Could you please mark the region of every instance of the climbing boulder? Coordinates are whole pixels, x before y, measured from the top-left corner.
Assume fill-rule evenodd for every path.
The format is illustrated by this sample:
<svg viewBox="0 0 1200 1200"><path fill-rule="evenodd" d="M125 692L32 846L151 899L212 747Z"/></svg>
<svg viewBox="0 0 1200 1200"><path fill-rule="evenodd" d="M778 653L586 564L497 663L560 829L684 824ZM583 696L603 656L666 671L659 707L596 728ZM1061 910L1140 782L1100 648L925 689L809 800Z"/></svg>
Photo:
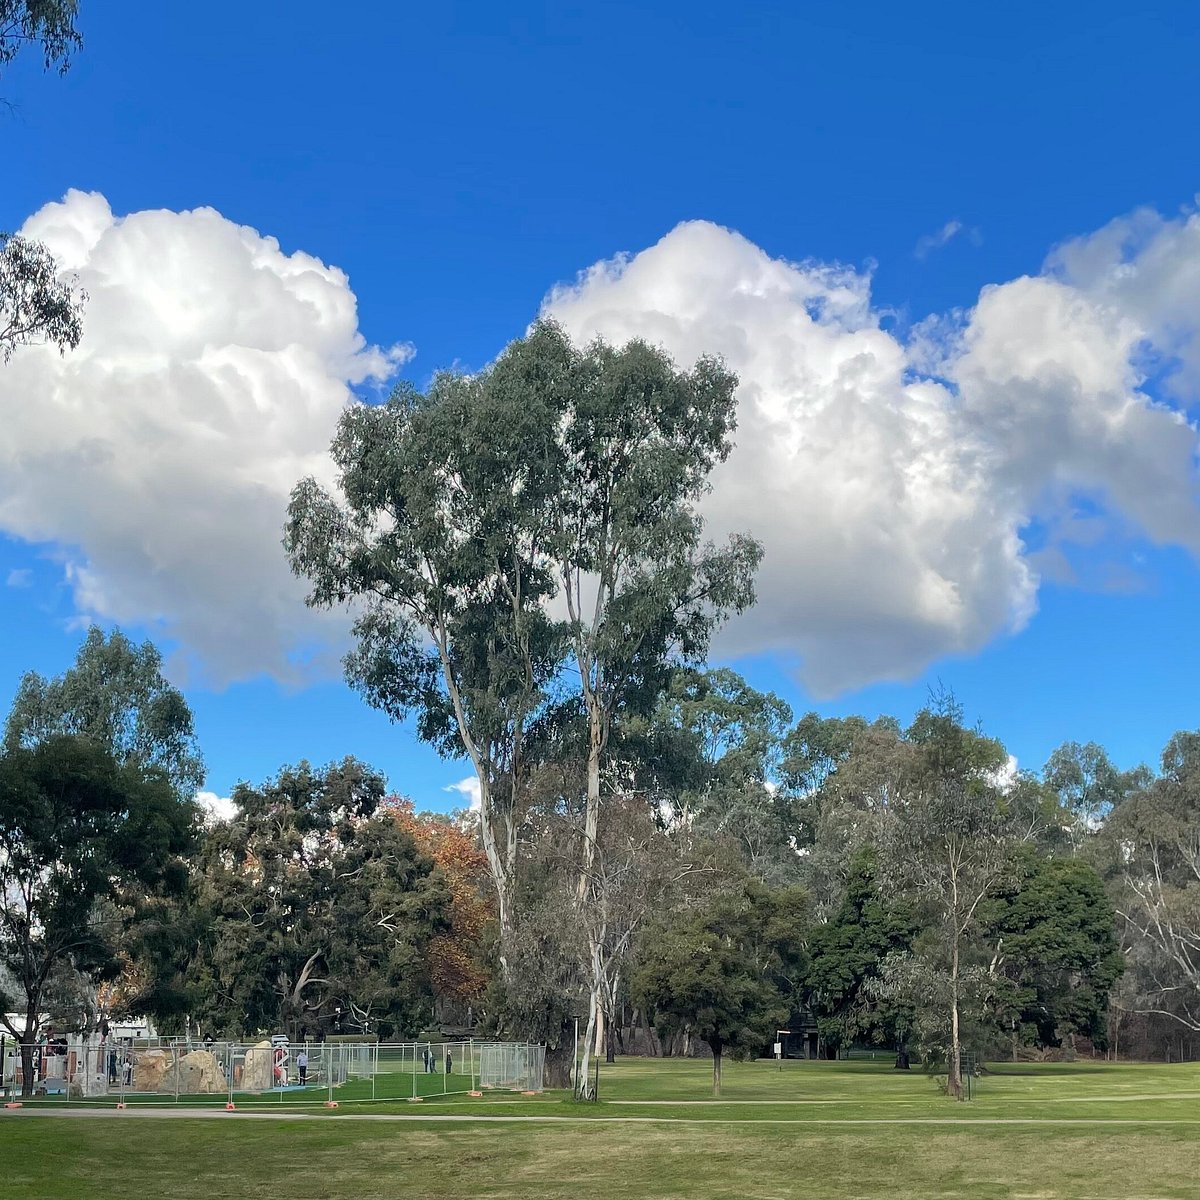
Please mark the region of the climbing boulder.
<svg viewBox="0 0 1200 1200"><path fill-rule="evenodd" d="M168 1069L163 1077L162 1090L182 1094L220 1094L228 1091L228 1083L221 1065L215 1056L208 1051L196 1050L179 1057Z"/></svg>
<svg viewBox="0 0 1200 1200"><path fill-rule="evenodd" d="M169 1051L158 1049L132 1052L132 1090L140 1092L157 1092L162 1091L163 1078L171 1065L172 1057Z"/></svg>
<svg viewBox="0 0 1200 1200"><path fill-rule="evenodd" d="M260 1092L273 1088L274 1050L269 1040L265 1040L246 1050L242 1070L242 1076L237 1089L250 1092Z"/></svg>

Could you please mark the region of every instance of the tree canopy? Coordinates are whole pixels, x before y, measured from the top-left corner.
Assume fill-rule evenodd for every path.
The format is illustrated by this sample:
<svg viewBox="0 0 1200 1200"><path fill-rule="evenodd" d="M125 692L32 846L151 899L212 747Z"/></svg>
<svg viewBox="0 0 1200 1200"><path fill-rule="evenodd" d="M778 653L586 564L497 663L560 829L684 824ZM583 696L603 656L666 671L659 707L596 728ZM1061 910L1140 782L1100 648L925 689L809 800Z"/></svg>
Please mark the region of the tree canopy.
<svg viewBox="0 0 1200 1200"><path fill-rule="evenodd" d="M182 693L163 676L161 653L151 641L136 645L118 629L108 635L93 625L80 648L72 667L52 680L30 671L22 678L5 725L4 741L7 746L32 746L50 736L73 733L94 741L111 752L120 763L133 762L162 771L181 795L190 799L204 782L205 770L195 734L192 713Z"/></svg>
<svg viewBox="0 0 1200 1200"><path fill-rule="evenodd" d="M431 1012L429 951L432 938L447 930L451 897L443 878L406 829L381 804L386 793L382 777L352 759L318 770L302 762L259 787L241 784L233 792L239 816L210 830L204 846L199 895L209 922L197 960L187 967L206 973L208 1023L222 1032L240 1034L281 1027L295 1037L304 1032L367 1032L387 1037L411 1028Z"/></svg>
<svg viewBox="0 0 1200 1200"><path fill-rule="evenodd" d="M720 1094L722 1057L757 1056L773 1042L797 1003L804 969L808 910L807 897L801 889L771 890L750 879L740 886L718 893L693 914L655 928L633 980L634 995L654 1013L657 1022L666 1030L685 1028L709 1045L713 1058L713 1093Z"/></svg>
<svg viewBox="0 0 1200 1200"><path fill-rule="evenodd" d="M874 848L864 847L853 860L843 899L833 918L813 929L808 942L809 965L806 981L811 1007L827 1050L835 1051L853 1043L895 1046L903 1059L912 1022L911 1005L882 998L867 985L878 978L888 955L908 953L919 926L911 904L887 900L880 888Z"/></svg>
<svg viewBox="0 0 1200 1200"><path fill-rule="evenodd" d="M4 1014L18 1009L24 1014L23 1045L31 1045L39 1030L52 972L62 966L96 982L119 972L123 912L135 912L148 898L181 891L187 878L183 857L194 844L196 806L180 798L161 771L118 761L98 742L76 735L54 735L31 747L9 746L0 757L0 1022L9 1023Z"/></svg>

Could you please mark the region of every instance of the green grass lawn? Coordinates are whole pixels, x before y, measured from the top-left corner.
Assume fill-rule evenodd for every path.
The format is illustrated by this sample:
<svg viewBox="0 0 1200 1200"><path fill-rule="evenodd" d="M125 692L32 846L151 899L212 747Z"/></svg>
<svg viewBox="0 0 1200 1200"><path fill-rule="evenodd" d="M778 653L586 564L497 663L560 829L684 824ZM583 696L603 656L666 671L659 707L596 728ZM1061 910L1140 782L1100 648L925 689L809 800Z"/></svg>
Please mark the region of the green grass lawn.
<svg viewBox="0 0 1200 1200"><path fill-rule="evenodd" d="M704 1061L626 1059L601 1072L601 1103L582 1106L555 1092L534 1099L504 1094L422 1103L342 1104L336 1112L285 1105L315 1118L303 1121L175 1118L41 1119L28 1113L0 1114L0 1196L127 1200L133 1194L222 1200L226 1197L293 1197L297 1200L415 1197L562 1198L706 1197L750 1200L799 1196L901 1200L1012 1197L1018 1200L1200 1198L1200 1065L1121 1065L1097 1063L996 1066L983 1078L970 1105L953 1103L921 1072L893 1072L887 1062L728 1064L721 1101L709 1097L710 1068ZM441 1115L505 1119L437 1124L427 1118ZM402 1122L357 1120L374 1114L421 1118Z"/></svg>

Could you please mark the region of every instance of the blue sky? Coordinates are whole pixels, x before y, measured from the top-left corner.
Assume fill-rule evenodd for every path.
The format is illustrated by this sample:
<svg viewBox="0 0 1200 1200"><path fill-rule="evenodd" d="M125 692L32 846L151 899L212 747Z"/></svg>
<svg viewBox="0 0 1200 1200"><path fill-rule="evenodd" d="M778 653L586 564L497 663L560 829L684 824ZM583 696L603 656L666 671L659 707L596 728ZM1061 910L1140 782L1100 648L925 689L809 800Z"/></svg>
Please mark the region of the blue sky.
<svg viewBox="0 0 1200 1200"><path fill-rule="evenodd" d="M720 280L687 282L707 308L678 346L728 328L720 282L758 271L761 260L809 265L786 286L826 288L813 264L841 264L869 301L867 352L914 354L915 327L932 314L948 318L939 342L958 370L933 471L965 469L955 438L1007 453L1015 440L995 414L1021 421L1053 458L1035 463L1033 449L989 475L947 538L954 554L919 541L931 534L926 507L912 537L969 614L933 630L906 610L895 617L904 644L876 646L857 671L798 679L795 668L819 641L833 656L857 644L850 616L835 623L815 601L779 608L773 628L813 620L808 642L733 636L722 649L759 686L772 686L800 710L909 716L935 681L948 683L1025 766L1038 766L1057 743L1097 738L1124 764L1154 758L1167 737L1199 716L1194 454L1148 418L1127 436L1086 432L1096 405L1075 385L1057 393L1060 372L1013 384L1020 371L944 348L958 335L1004 346L1037 299L1012 289L993 295L1001 311L972 315L981 292L1045 270L1055 248L1079 249L1063 271L1081 301L1136 324L1130 356L1150 382L1135 386L1147 407L1194 410L1194 380L1176 332L1200 324L1200 298L1161 263L1187 264L1200 135L1194 116L1200 23L1194 4L360 5L212 3L203 7L82 0L85 48L64 80L27 59L4 78L0 228L14 228L73 190L101 194L115 216L200 208L344 271L357 306L350 332L415 350L400 369L420 384L438 367L482 365L521 333L555 286L618 254L649 251L683 221L710 221L746 243L687 227L642 261L641 282L578 284L560 308L580 333L642 331L664 278L720 262ZM458 799L442 789L468 773L441 762L326 676L297 669L237 678L219 650L220 622L175 619L217 576L181 566L192 538L216 555L229 480L317 454L319 423L287 443L289 458L269 454L279 424L304 423L265 373L272 421L221 430L221 438L262 438L263 458L191 441L190 407L156 406L150 382L133 383L153 336L121 342L138 316L102 282L109 265L92 258L95 315L85 341L105 362L110 389L82 417L72 381L31 353L0 370L0 413L7 403L39 410L0 459L0 701L27 667L56 673L70 662L86 614L154 636L188 664L180 670L210 765L210 788L222 794L302 756L319 761L354 752L425 806L446 807ZM218 350L251 322L227 321L246 289L223 292L204 239L227 227L155 226L124 257L162 287L156 308ZM107 492L100 475L68 503L79 478L68 461L35 461L46 440L98 420L89 445L119 426L112 480L127 484L167 440L192 501L170 517L175 553L166 550L147 490ZM906 559L881 564L876 579L835 561L839 504L809 514L831 532L820 557L799 527L794 560L778 561L767 594L838 587L904 593ZM1121 256L1095 267L1104 246L1076 242L1143 208L1161 215L1141 240L1158 248L1137 260L1145 288L1116 291ZM229 633L248 663L274 608L229 610ZM858 642L888 637L886 594L862 611ZM276 621L280 638L320 655L334 635ZM230 577L203 600L210 617L233 592L238 553L229 553ZM1011 490L1003 520L981 515L992 487ZM377 394L367 368L342 372L360 394ZM837 328L848 348L864 335L860 314ZM789 372L751 359L777 392ZM192 261L214 273L202 289L188 287ZM771 501L736 517L771 522ZM341 325L321 368L343 354ZM217 392L199 390L194 402L215 406Z"/></svg>

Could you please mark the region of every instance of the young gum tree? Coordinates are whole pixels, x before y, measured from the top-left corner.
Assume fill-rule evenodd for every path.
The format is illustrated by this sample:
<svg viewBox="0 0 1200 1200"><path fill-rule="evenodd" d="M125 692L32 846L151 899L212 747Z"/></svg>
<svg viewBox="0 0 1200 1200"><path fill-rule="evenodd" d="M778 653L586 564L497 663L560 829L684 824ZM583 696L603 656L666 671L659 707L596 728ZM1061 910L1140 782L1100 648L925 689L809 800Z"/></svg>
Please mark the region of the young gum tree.
<svg viewBox="0 0 1200 1200"><path fill-rule="evenodd" d="M670 900L689 876L702 868L683 851L683 847L663 830L642 796L630 794L609 797L588 874L588 902L580 912L585 934L587 960L584 973L589 983L587 1034L576 1082L577 1094L590 1095L589 1074L592 1051L599 1055L605 1043L605 1030L610 1038L624 970L630 961L634 944L645 923L670 907Z"/></svg>
<svg viewBox="0 0 1200 1200"><path fill-rule="evenodd" d="M562 475L553 439L573 381L572 360L558 337L539 329L513 344L491 368L473 378L444 373L423 396L403 384L383 406L354 405L343 414L332 448L341 496L334 495L310 477L295 487L283 541L295 573L311 581L310 605L357 605L356 649L346 660L347 678L372 704L396 719L415 715L419 735L449 755L466 755L480 784L480 836L497 899L502 967L512 927L512 894L525 787L538 720L546 716L547 690L562 663L561 638L545 609L555 590L546 555Z"/></svg>
<svg viewBox="0 0 1200 1200"><path fill-rule="evenodd" d="M979 924L982 904L1010 874L1015 846L1034 831L1018 827L995 780L1007 757L1001 744L963 727L961 708L948 696L918 715L906 737L912 749L892 806L881 814L880 857L886 882L927 910L945 958L944 968L949 1011L948 1090L955 1098L962 1098L961 1003L964 953L967 938Z"/></svg>

